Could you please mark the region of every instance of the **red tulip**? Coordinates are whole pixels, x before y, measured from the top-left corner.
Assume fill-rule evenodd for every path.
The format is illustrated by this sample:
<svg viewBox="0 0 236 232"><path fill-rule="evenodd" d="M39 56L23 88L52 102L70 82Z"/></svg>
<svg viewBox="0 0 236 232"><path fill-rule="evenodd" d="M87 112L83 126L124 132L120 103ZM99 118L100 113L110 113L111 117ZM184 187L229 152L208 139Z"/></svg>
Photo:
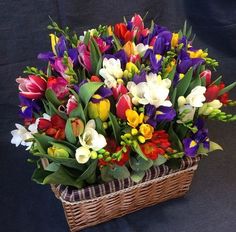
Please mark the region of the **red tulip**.
<svg viewBox="0 0 236 232"><path fill-rule="evenodd" d="M123 23L118 23L120 24L116 24L114 28L114 33L118 38L123 40L125 43L132 40L133 36L133 33L127 29L127 26Z"/></svg>
<svg viewBox="0 0 236 232"><path fill-rule="evenodd" d="M127 93L128 91L126 87L122 84L118 84L117 87L113 88L112 89L113 95L115 99L116 100L122 95Z"/></svg>
<svg viewBox="0 0 236 232"><path fill-rule="evenodd" d="M66 113L69 115L76 107L77 109L78 103L76 99L73 95L71 95L67 103L66 108Z"/></svg>
<svg viewBox="0 0 236 232"><path fill-rule="evenodd" d="M127 94L125 94L121 96L118 101L116 105L116 115L120 118L124 120L126 120L126 116L125 113L127 109L132 109L132 105L130 96Z"/></svg>
<svg viewBox="0 0 236 232"><path fill-rule="evenodd" d="M206 102L210 102L216 99L217 99L220 89L220 87L216 85L211 85L209 86L208 86L205 93L206 101Z"/></svg>
<svg viewBox="0 0 236 232"><path fill-rule="evenodd" d="M42 98L46 89L47 84L45 80L41 77L34 75L30 75L26 78L17 78L16 81L19 85L20 95L30 99L37 99Z"/></svg>
<svg viewBox="0 0 236 232"><path fill-rule="evenodd" d="M47 84L47 88L52 89L53 91L56 95L58 99L63 99L67 94L68 96L69 91L67 87L68 82L63 78L61 77L49 77L48 80Z"/></svg>
<svg viewBox="0 0 236 232"><path fill-rule="evenodd" d="M200 73L200 78L204 78L206 81L206 86L209 86L211 82L211 70L206 70Z"/></svg>

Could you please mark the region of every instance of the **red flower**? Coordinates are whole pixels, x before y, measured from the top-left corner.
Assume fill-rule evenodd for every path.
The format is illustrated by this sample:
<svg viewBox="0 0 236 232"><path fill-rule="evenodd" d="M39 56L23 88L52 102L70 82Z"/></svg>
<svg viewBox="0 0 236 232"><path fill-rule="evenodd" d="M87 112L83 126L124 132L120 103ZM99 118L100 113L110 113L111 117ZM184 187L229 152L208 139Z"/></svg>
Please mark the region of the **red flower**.
<svg viewBox="0 0 236 232"><path fill-rule="evenodd" d="M67 94L68 96L69 91L67 87L68 82L63 78L61 77L49 77L48 80L47 84L47 88L52 89L53 91L56 95L58 99L63 99Z"/></svg>
<svg viewBox="0 0 236 232"><path fill-rule="evenodd" d="M116 24L114 28L114 33L118 38L123 40L124 42L125 43L132 40L133 36L133 33L127 29L127 26L123 23L118 23L120 24Z"/></svg>
<svg viewBox="0 0 236 232"><path fill-rule="evenodd" d="M227 104L229 99L229 95L227 92L218 97L218 99L219 99L221 103L226 104ZM219 85L220 90L221 90L226 87L225 86L225 85L222 81Z"/></svg>
<svg viewBox="0 0 236 232"><path fill-rule="evenodd" d="M200 78L204 78L206 82L206 86L209 86L211 82L211 71L210 70L206 70L200 73Z"/></svg>
<svg viewBox="0 0 236 232"><path fill-rule="evenodd" d="M152 160L156 160L158 157L158 155L164 155L165 153L164 149L158 147L155 143L151 142L146 142L145 144L141 144L140 147L144 155L148 158Z"/></svg>
<svg viewBox="0 0 236 232"><path fill-rule="evenodd" d="M125 94L121 96L118 101L116 105L116 115L120 118L124 120L126 119L126 117L125 113L127 109L132 109L132 105L130 96L127 94Z"/></svg>
<svg viewBox="0 0 236 232"><path fill-rule="evenodd" d="M118 84L117 87L113 88L112 89L113 95L116 101L121 95L122 95L127 93L128 91L124 84Z"/></svg>
<svg viewBox="0 0 236 232"><path fill-rule="evenodd" d="M136 34L138 41L141 35L145 37L149 32L148 28L144 28L144 25L143 20L140 15L136 14L134 14L136 15L132 17L131 21L133 25L133 29L131 29L137 33L134 34Z"/></svg>
<svg viewBox="0 0 236 232"><path fill-rule="evenodd" d="M216 85L211 85L209 86L208 86L205 93L206 101L206 102L210 102L216 99L217 99L220 89L220 87Z"/></svg>
<svg viewBox="0 0 236 232"><path fill-rule="evenodd" d="M65 139L65 127L66 123L64 119L57 115L53 115L51 118L51 120L47 120L47 119L40 118L38 126L38 129L44 132L48 135L53 137L56 139L61 139L61 140Z"/></svg>
<svg viewBox="0 0 236 232"><path fill-rule="evenodd" d="M130 151L130 147L126 146L127 151L122 153L121 155L121 159L118 161L119 160L114 160L114 164L115 163L120 166L122 166L126 164L128 162L129 158ZM116 152L119 152L120 151L122 147L120 146L118 146L116 150Z"/></svg>
<svg viewBox="0 0 236 232"><path fill-rule="evenodd" d="M93 77L92 75L90 81L93 82L101 82L101 79L97 76L93 75Z"/></svg>

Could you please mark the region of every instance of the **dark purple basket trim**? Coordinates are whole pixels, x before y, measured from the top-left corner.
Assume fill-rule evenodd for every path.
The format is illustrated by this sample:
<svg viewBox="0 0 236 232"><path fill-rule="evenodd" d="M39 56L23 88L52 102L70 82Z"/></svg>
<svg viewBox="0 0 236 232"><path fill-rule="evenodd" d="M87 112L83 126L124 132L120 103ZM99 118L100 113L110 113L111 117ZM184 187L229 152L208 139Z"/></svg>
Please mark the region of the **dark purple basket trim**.
<svg viewBox="0 0 236 232"><path fill-rule="evenodd" d="M136 183L132 181L130 177L129 178L118 180L114 180L110 182L106 183L89 186L82 189L76 189L69 186L58 185L57 188L59 192L62 199L66 201L72 202L92 199L98 197L121 190L127 188L134 186ZM189 157L184 157L181 161L181 166L179 170L174 170L170 169L167 165L155 166L146 171L144 177L140 183L154 179L158 177L164 176L170 173L172 173L177 171L186 169L191 167L198 163L200 159L200 157L191 158Z"/></svg>

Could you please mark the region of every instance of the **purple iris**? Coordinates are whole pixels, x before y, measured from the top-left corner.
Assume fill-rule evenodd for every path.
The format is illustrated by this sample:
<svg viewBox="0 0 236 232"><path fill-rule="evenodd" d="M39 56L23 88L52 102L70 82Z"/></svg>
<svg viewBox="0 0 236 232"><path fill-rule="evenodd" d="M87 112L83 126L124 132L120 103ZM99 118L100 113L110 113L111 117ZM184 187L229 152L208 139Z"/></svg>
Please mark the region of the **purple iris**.
<svg viewBox="0 0 236 232"><path fill-rule="evenodd" d="M145 54L143 58L144 60L149 58L150 62L150 67L152 72L157 73L160 71L161 71L162 67L162 60L163 60L162 58L158 60L152 49L148 49Z"/></svg>
<svg viewBox="0 0 236 232"><path fill-rule="evenodd" d="M91 100L93 103L97 103L104 99L110 97L108 96L112 96L113 93L111 89L107 88L102 86L103 87L101 87L96 91L96 95L97 94L101 96L101 99L91 98Z"/></svg>
<svg viewBox="0 0 236 232"><path fill-rule="evenodd" d="M145 106L145 114L147 121L147 123L153 126L154 127L156 127L158 123L165 121L169 121L173 120L176 115L175 109L171 107L161 106L157 108L154 106L150 104L149 104Z"/></svg>
<svg viewBox="0 0 236 232"><path fill-rule="evenodd" d="M132 80L135 84L138 84L142 82L146 82L146 72L144 70L138 75L139 74L135 74Z"/></svg>
<svg viewBox="0 0 236 232"><path fill-rule="evenodd" d="M159 34L158 35L157 39L156 40L153 48L154 54L159 54L164 55L165 52L170 50L171 45L172 33L169 31L164 31Z"/></svg>
<svg viewBox="0 0 236 232"><path fill-rule="evenodd" d="M125 69L126 63L128 62L128 58L124 50L122 49L117 52L111 55L112 54L104 54L103 58L107 58L108 59L113 58L118 59L120 60L122 69Z"/></svg>
<svg viewBox="0 0 236 232"><path fill-rule="evenodd" d="M183 141L185 155L192 157L193 157L196 155L199 148L200 144L203 144L203 146L205 149L209 149L210 147L208 135L208 130L204 128L204 123L203 119L199 118L196 122L197 132L195 133L192 132L189 138L185 138Z"/></svg>
<svg viewBox="0 0 236 232"><path fill-rule="evenodd" d="M19 113L21 117L25 119L29 119L33 118L33 112L39 113L40 111L40 106L38 105L36 100L34 100L28 99L23 96L19 95L20 103L20 109Z"/></svg>

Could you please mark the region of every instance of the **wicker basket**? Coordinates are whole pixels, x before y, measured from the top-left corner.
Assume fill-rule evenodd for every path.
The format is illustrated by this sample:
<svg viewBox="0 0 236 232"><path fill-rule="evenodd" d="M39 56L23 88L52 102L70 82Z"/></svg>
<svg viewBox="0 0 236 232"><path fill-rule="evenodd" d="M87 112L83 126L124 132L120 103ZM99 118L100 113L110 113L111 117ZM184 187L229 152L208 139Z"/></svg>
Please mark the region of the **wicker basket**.
<svg viewBox="0 0 236 232"><path fill-rule="evenodd" d="M103 196L94 198L92 199L75 202L69 202L64 199L55 186L51 186L57 198L61 200L65 213L66 218L71 231L73 232L88 227L125 215L140 209L171 199L183 196L189 189L193 176L194 172L197 168L197 163L191 167L160 177L117 191Z"/></svg>

